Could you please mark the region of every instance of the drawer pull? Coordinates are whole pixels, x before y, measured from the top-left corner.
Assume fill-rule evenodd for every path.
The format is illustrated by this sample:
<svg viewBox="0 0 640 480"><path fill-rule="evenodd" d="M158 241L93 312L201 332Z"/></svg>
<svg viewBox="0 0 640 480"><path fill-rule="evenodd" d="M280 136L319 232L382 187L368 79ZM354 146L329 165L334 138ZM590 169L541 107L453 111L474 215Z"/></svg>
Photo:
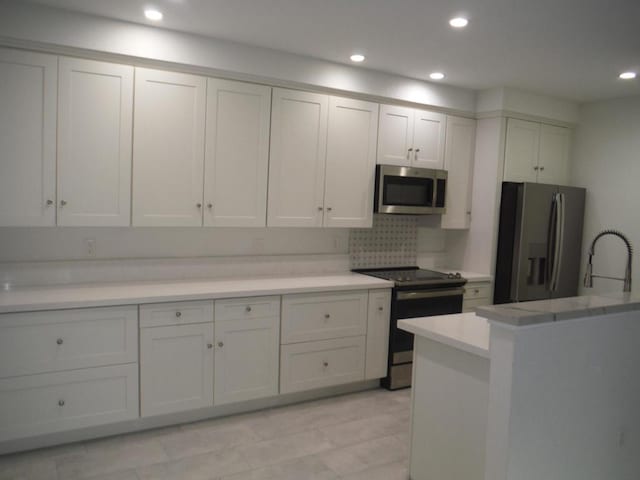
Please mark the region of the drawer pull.
<svg viewBox="0 0 640 480"><path fill-rule="evenodd" d="M59 400L58 403L59 406L61 407L65 405L65 401L63 400Z"/></svg>
<svg viewBox="0 0 640 480"><path fill-rule="evenodd" d="M478 294L480 290L478 289L474 289L474 293L477 294Z"/></svg>
<svg viewBox="0 0 640 480"><path fill-rule="evenodd" d="M379 307L378 308L379 311L383 311L384 309L385 308L381 306Z"/></svg>
<svg viewBox="0 0 640 480"><path fill-rule="evenodd" d="M56 342L58 345L62 345L64 342L62 338L58 338L56 341Z"/></svg>
<svg viewBox="0 0 640 480"><path fill-rule="evenodd" d="M179 318L183 315L182 314L180 311L177 311L175 314L176 317Z"/></svg>
<svg viewBox="0 0 640 480"><path fill-rule="evenodd" d="M224 345L225 344L221 341L219 341L217 345L218 345L218 347L222 348Z"/></svg>
<svg viewBox="0 0 640 480"><path fill-rule="evenodd" d="M325 361L324 360L323 365L325 368L329 366L327 365L329 365L327 361Z"/></svg>
<svg viewBox="0 0 640 480"><path fill-rule="evenodd" d="M325 320L326 319L329 319L330 317L330 313L329 315L328 313L324 315Z"/></svg>
<svg viewBox="0 0 640 480"><path fill-rule="evenodd" d="M252 311L252 307L251 306L247 306L246 308L246 312L248 313Z"/></svg>
<svg viewBox="0 0 640 480"><path fill-rule="evenodd" d="M212 349L213 348L213 344L212 343L208 343L207 346L208 349Z"/></svg>

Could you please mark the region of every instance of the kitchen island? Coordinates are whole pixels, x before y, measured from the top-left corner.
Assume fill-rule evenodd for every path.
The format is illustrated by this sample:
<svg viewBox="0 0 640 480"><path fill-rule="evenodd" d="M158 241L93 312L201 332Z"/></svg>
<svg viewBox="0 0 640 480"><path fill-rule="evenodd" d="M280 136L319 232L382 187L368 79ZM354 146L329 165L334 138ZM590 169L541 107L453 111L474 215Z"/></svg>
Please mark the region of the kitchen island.
<svg viewBox="0 0 640 480"><path fill-rule="evenodd" d="M640 470L640 414L640 378L637 374L640 356L640 294L606 294L481 307L476 313L404 320L398 326L415 334L412 428L410 469L412 479L446 480L459 479L522 480L552 479L565 480L636 479Z"/></svg>

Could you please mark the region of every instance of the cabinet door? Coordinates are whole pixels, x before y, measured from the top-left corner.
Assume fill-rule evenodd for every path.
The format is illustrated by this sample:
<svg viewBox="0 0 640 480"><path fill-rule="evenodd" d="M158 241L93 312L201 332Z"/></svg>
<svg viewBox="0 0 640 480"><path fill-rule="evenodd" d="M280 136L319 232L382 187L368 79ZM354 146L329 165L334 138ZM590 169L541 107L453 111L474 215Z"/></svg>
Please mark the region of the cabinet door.
<svg viewBox="0 0 640 480"><path fill-rule="evenodd" d="M293 226L306 227L321 226L323 217L324 172L326 151L328 96L319 94L279 89L274 89L272 106L271 151L269 171L268 226Z"/></svg>
<svg viewBox="0 0 640 480"><path fill-rule="evenodd" d="M505 153L504 181L517 182L536 182L537 178L539 149L540 127L539 123L514 119L509 119L507 125Z"/></svg>
<svg viewBox="0 0 640 480"><path fill-rule="evenodd" d="M367 326L365 368L365 379L383 378L387 375L388 354L390 323L390 312L391 290L369 291Z"/></svg>
<svg viewBox="0 0 640 480"><path fill-rule="evenodd" d="M143 417L213 406L213 323L201 324L148 328L141 329L140 340L141 413Z"/></svg>
<svg viewBox="0 0 640 480"><path fill-rule="evenodd" d="M205 203L204 226L266 226L266 213L271 95L271 87L214 79L207 79L207 116L204 199Z"/></svg>
<svg viewBox="0 0 640 480"><path fill-rule="evenodd" d="M126 226L130 225L131 185L131 165L133 98L133 67L123 65L69 58L59 58L58 132L58 224L68 226L84 225L107 226Z"/></svg>
<svg viewBox="0 0 640 480"><path fill-rule="evenodd" d="M329 97L329 120L326 165L324 227L353 227L364 228L372 226L373 197L373 187L374 183L377 133L378 105L373 103L337 97Z"/></svg>
<svg viewBox="0 0 640 480"><path fill-rule="evenodd" d="M277 395L278 391L279 357L279 316L241 320L215 321L215 371L214 404L219 405Z"/></svg>
<svg viewBox="0 0 640 480"><path fill-rule="evenodd" d="M57 57L55 56L0 48L0 226L55 226L56 114Z"/></svg>
<svg viewBox="0 0 640 480"><path fill-rule="evenodd" d="M390 105L380 105L379 122L379 130L377 154L377 163L382 164L404 166L410 166L413 155L413 146L414 110L410 108Z"/></svg>
<svg viewBox="0 0 640 480"><path fill-rule="evenodd" d="M567 128L542 124L540 132L539 161L538 182L543 183L566 185L568 183L569 169L569 156L570 130Z"/></svg>
<svg viewBox="0 0 640 480"><path fill-rule="evenodd" d="M444 168L448 171L448 176L446 196L446 213L442 215L441 224L442 228L457 229L469 228L470 220L475 144L475 120L465 118L448 116L447 121L445 156Z"/></svg>
<svg viewBox="0 0 640 480"><path fill-rule="evenodd" d="M190 75L140 68L136 68L133 162L133 226L201 226L202 220L206 83L204 78Z"/></svg>
<svg viewBox="0 0 640 480"><path fill-rule="evenodd" d="M446 116L442 114L438 113L420 110L416 110L414 114L414 133L412 145L413 146L412 167L443 169L444 155L446 124Z"/></svg>

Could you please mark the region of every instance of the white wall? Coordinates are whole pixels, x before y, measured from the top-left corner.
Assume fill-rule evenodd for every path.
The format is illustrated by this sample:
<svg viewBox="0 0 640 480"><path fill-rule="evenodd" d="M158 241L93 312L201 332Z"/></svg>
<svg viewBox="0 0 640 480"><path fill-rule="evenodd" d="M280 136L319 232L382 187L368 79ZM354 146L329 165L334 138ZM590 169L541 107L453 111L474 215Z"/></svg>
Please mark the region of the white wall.
<svg viewBox="0 0 640 480"><path fill-rule="evenodd" d="M638 250L640 243L640 96L636 96L582 105L580 122L575 132L571 174L572 184L587 188L585 221L582 251L582 274L586 263L586 252L594 236L603 229L618 229L625 233ZM626 250L619 238L605 237L598 242L594 259L594 273L622 277L626 263ZM582 294L622 290L622 282L594 278L594 289L582 289ZM634 292L640 288L640 265L637 253L634 259Z"/></svg>
<svg viewBox="0 0 640 480"><path fill-rule="evenodd" d="M186 66L203 69L207 73L268 83L304 87L312 86L412 102L464 112L475 112L475 91L437 84L277 51L163 29L112 20L15 1L0 2L0 44L42 48L46 50L52 46L66 48L71 53L85 51L120 55Z"/></svg>
<svg viewBox="0 0 640 480"><path fill-rule="evenodd" d="M579 120L579 104L563 99L541 95L512 88L499 87L479 92L477 98L476 109L478 113L499 111L510 116L521 116L535 120L547 121L552 123L573 124Z"/></svg>

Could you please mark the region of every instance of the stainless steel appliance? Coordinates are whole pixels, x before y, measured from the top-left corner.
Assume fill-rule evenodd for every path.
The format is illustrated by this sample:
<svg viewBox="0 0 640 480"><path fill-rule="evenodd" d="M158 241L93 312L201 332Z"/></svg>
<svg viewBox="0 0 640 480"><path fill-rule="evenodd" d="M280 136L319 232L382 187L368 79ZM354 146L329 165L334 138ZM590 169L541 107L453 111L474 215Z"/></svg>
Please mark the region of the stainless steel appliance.
<svg viewBox="0 0 640 480"><path fill-rule="evenodd" d="M578 292L584 209L585 189L572 187L544 184L504 182L502 186L502 195L495 278L494 303L498 304L552 298L575 296Z"/></svg>
<svg viewBox="0 0 640 480"><path fill-rule="evenodd" d="M387 165L376 165L376 174L374 212L390 214L440 214L445 213L445 205L447 178L447 171L443 170L406 167Z"/></svg>
<svg viewBox="0 0 640 480"><path fill-rule="evenodd" d="M449 314L461 312L464 292L463 286L467 281L458 274L450 274L420 269L416 266L384 269L362 269L357 272L393 281L390 321L389 350L387 377L381 380L381 386L393 390L411 386L414 335L408 332L398 329L397 324L399 319Z"/></svg>

